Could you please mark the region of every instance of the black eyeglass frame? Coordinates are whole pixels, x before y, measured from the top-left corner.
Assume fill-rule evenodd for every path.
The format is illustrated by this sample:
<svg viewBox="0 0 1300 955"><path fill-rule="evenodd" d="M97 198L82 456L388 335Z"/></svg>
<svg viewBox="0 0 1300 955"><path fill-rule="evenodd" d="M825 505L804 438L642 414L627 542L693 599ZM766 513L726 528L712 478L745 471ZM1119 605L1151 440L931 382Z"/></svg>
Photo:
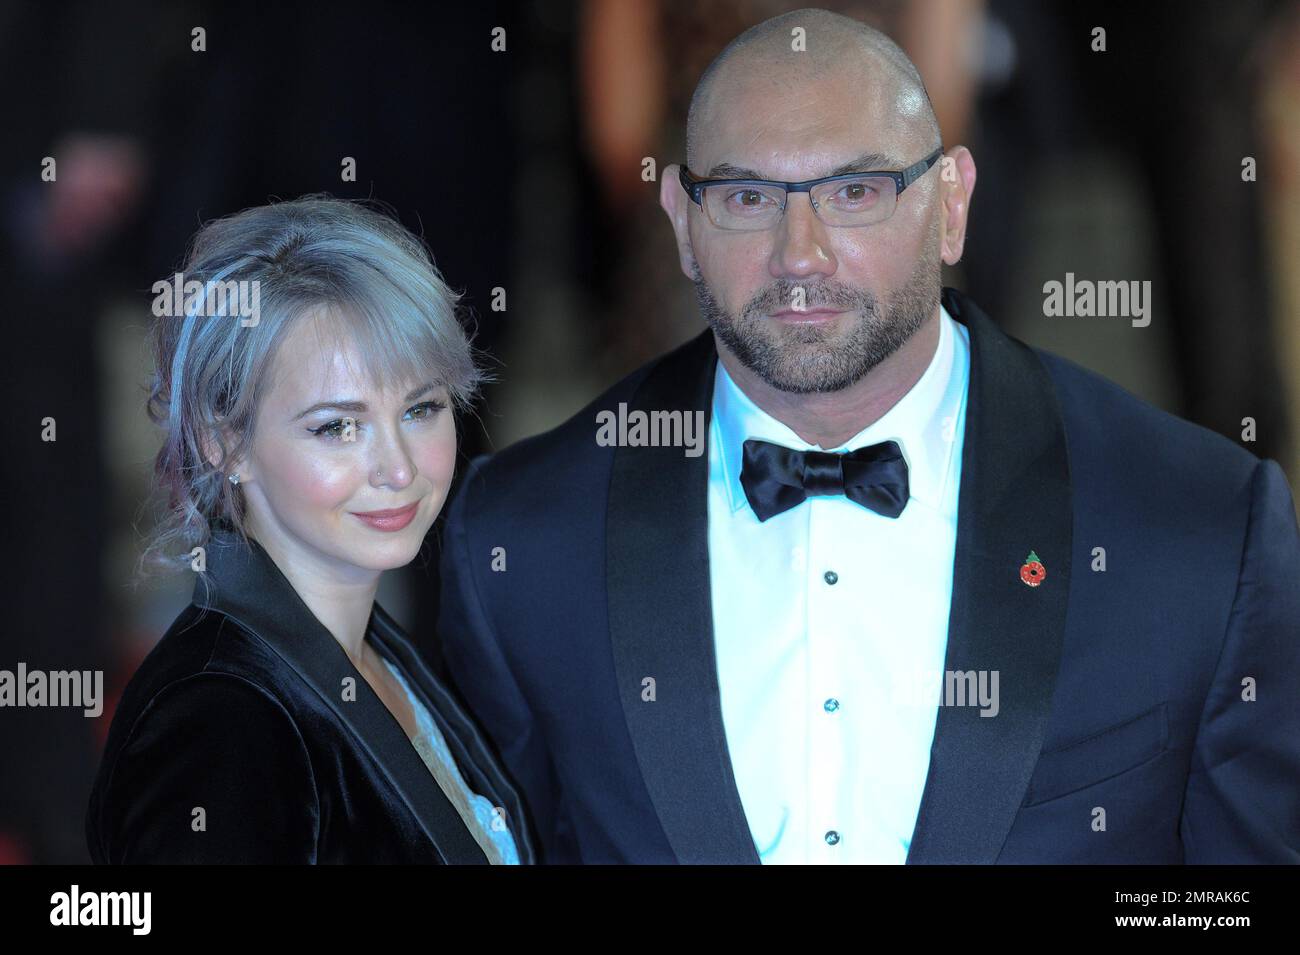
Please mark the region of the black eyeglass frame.
<svg viewBox="0 0 1300 955"><path fill-rule="evenodd" d="M714 179L694 177L687 169L684 162L679 165L679 181L692 200L703 209L702 195L704 187L715 185L755 185L783 187L787 194L794 192L810 192L812 188L822 183L874 177L887 177L894 181L896 188L896 197L928 171L943 156L944 149L942 144L929 155L901 171L887 170L855 172L797 182L785 182L773 180L720 178Z"/></svg>

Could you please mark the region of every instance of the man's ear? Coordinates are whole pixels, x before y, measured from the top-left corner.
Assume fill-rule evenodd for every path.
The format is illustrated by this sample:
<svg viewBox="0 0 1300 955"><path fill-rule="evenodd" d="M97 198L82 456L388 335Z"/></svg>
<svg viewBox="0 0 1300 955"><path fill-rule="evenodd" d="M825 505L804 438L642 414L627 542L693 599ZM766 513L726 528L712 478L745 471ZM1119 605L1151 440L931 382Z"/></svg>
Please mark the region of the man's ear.
<svg viewBox="0 0 1300 955"><path fill-rule="evenodd" d="M660 184L660 204L668 216L675 235L679 256L679 264L686 277L693 280L694 255L689 235L689 214L692 201L683 188L679 179L679 164L671 164L663 168Z"/></svg>
<svg viewBox="0 0 1300 955"><path fill-rule="evenodd" d="M956 146L939 160L939 170L942 223L942 239L941 256L944 263L955 266L960 260L963 253L970 203L976 180L976 167L970 151L965 146Z"/></svg>

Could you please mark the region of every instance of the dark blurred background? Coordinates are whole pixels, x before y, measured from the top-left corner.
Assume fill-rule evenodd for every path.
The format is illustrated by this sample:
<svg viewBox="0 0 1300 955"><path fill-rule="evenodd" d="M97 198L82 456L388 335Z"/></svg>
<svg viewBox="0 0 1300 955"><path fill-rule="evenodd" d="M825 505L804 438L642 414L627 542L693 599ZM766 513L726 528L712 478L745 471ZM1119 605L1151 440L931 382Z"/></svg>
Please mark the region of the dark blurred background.
<svg viewBox="0 0 1300 955"><path fill-rule="evenodd" d="M136 588L130 579L151 514L150 465L158 440L144 414L150 286L176 270L199 223L253 205L315 191L384 201L428 244L499 380L461 430L466 457L556 425L623 374L704 328L643 160L661 168L684 157L684 113L699 73L728 40L749 26L800 3L651 0L448 4L188 2L0 3L0 72L8 116L0 158L0 292L8 310L3 389L15 439L5 450L5 573L15 597L0 638L0 669L103 669L108 703L95 720L73 710L0 708L0 862L85 862L85 803L117 692L190 596L189 579ZM891 0L824 4L890 32L919 65L939 114L945 145L969 144L979 168L964 262L945 279L969 293L1012 334L1099 371L1140 396L1280 462L1295 485L1300 469L1300 4L1278 0L1128 4ZM1145 329L1117 320L1044 317L1043 283L1078 278L1152 281L1153 319ZM432 546L412 567L386 575L379 600L408 626L435 663L436 562ZM356 182L340 180L343 157L356 159ZM44 418L57 420L57 442L40 440ZM43 158L57 159L57 181L42 181ZM492 311L492 289L506 289L506 310ZM1256 421L1255 441L1243 443L1242 418ZM206 51L192 50L193 28L206 30ZM506 51L490 48L495 27L506 30ZM1255 159L1256 181L1242 181L1245 158ZM1106 51L1094 51L1094 27L1106 30Z"/></svg>

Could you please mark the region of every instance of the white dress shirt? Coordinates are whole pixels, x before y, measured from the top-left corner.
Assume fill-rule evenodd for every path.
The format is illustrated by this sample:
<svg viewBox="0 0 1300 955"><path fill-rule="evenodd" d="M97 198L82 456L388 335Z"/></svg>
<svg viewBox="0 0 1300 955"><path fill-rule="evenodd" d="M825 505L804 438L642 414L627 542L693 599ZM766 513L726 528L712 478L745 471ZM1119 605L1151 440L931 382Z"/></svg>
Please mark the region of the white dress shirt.
<svg viewBox="0 0 1300 955"><path fill-rule="evenodd" d="M916 384L884 416L836 449L841 452L890 439L898 441L908 465L910 499L899 517L891 520L841 496L816 496L761 523L750 508L740 481L744 439L757 438L802 450L819 450L756 406L717 362L710 431L708 521L712 608L722 711L730 756L749 827L762 863L902 863L906 860L926 779L947 646L969 363L969 333L941 307L939 340L932 361Z"/></svg>

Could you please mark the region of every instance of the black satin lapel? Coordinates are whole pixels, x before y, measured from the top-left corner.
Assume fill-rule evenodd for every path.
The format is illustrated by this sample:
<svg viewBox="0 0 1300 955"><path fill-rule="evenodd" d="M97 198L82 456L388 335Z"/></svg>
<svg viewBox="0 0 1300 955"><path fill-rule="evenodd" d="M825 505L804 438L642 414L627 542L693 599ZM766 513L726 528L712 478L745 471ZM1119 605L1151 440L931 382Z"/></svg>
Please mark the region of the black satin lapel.
<svg viewBox="0 0 1300 955"><path fill-rule="evenodd" d="M607 513L607 591L610 634L620 697L639 766L670 846L681 863L755 863L759 862L738 793L726 743L717 678L712 620L707 517L708 445L703 455L691 458L679 447L620 447L615 449ZM702 411L708 435L716 354L710 331L662 359L648 374L629 403L628 411ZM646 680L654 680L654 702L643 699Z"/></svg>
<svg viewBox="0 0 1300 955"><path fill-rule="evenodd" d="M257 634L306 681L367 750L431 839L444 862L451 864L487 864L487 859L451 802L440 789L405 732L326 628L317 620L266 552L254 542L250 550L228 533L216 531L209 547L207 576L216 589L208 593L201 578L196 585L194 602L226 614ZM353 679L356 700L343 700L344 678Z"/></svg>
<svg viewBox="0 0 1300 955"><path fill-rule="evenodd" d="M1005 334L967 298L945 289L944 304L951 315L970 329L971 373L963 453L951 615L945 667L948 671L995 670L999 673L999 713L983 718L978 706L940 706L927 779L907 861L911 863L994 863L1021 803L1043 740L1061 653L1071 569L1072 497L1064 428L1052 381L1036 354ZM1032 588L1020 580L1019 569L1033 550L1047 569L1044 583Z"/></svg>
<svg viewBox="0 0 1300 955"><path fill-rule="evenodd" d="M523 804L516 789L503 774L489 746L475 723L437 679L395 622L377 603L371 621L371 638L378 652L401 667L410 682L413 692L419 695L442 734L467 783L474 792L490 799L493 805L505 810L506 822L514 839L521 864L535 864L535 857Z"/></svg>

